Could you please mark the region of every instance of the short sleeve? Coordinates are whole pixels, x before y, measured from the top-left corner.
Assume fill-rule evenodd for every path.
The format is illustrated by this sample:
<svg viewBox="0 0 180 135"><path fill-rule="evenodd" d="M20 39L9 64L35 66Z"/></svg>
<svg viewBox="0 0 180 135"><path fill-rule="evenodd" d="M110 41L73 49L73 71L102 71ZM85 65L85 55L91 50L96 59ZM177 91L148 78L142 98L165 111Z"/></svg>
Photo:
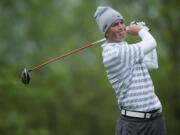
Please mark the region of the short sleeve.
<svg viewBox="0 0 180 135"><path fill-rule="evenodd" d="M137 44L133 44L131 45L123 45L119 47L117 51L118 55L118 56L120 59L121 63L122 63L129 67L142 60L144 56L144 53L140 46Z"/></svg>

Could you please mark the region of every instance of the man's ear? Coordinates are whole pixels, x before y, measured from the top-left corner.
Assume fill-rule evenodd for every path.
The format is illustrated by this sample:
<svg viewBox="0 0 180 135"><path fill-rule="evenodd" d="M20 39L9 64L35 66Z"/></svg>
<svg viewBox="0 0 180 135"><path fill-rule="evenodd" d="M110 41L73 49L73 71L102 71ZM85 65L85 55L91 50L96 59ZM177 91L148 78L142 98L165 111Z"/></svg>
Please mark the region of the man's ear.
<svg viewBox="0 0 180 135"><path fill-rule="evenodd" d="M108 36L108 35L106 31L105 37L107 40Z"/></svg>

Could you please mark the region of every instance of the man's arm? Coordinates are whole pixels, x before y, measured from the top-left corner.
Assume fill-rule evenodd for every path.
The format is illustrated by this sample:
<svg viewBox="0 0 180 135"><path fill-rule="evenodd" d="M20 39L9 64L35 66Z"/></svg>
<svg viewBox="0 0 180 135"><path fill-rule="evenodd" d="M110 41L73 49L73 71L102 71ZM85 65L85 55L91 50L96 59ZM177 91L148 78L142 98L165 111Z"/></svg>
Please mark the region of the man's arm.
<svg viewBox="0 0 180 135"><path fill-rule="evenodd" d="M128 34L133 35L139 35L142 40L143 41L141 41L137 43L132 45L133 46L128 48L132 48L134 46L138 47L139 49L140 47L140 50L138 50L144 54L143 58L142 56L141 58L143 59L138 59L146 65L148 69L154 69L158 68L157 56L156 51L156 41L150 33L146 30L137 25L133 24L131 25L126 27L126 30ZM132 56L135 60L133 63L136 62L136 57L134 56ZM138 53L137 50L136 53ZM137 49L132 49L135 50Z"/></svg>
<svg viewBox="0 0 180 135"><path fill-rule="evenodd" d="M142 40L140 43L138 43L141 47L145 55L142 61L145 64L147 68L151 70L152 69L157 69L158 67L157 55L156 48L157 45L155 40L151 34L146 30L142 29L144 30L139 31L139 33L138 33Z"/></svg>
<svg viewBox="0 0 180 135"><path fill-rule="evenodd" d="M139 46L140 46L144 53L144 55L146 55L150 52L155 48L156 48L156 41L150 33L146 30L137 25L133 24L134 25L131 25L127 27L126 28L126 32L127 30L128 34L133 35L139 35L141 37L142 41L136 44Z"/></svg>

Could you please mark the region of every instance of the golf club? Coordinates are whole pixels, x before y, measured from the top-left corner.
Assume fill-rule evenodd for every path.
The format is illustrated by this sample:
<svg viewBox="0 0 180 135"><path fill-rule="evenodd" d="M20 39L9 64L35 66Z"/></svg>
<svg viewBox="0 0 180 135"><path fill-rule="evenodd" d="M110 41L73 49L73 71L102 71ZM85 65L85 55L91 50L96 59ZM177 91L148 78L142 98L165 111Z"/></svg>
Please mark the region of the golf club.
<svg viewBox="0 0 180 135"><path fill-rule="evenodd" d="M29 70L25 68L22 72L21 77L21 81L25 84L29 84L30 80L30 72L31 72L44 66L57 60L59 60L66 56L70 55L79 51L87 48L97 44L105 41L107 39L104 38L102 39L97 41L90 44L89 44L77 49L63 55L48 61L37 66Z"/></svg>

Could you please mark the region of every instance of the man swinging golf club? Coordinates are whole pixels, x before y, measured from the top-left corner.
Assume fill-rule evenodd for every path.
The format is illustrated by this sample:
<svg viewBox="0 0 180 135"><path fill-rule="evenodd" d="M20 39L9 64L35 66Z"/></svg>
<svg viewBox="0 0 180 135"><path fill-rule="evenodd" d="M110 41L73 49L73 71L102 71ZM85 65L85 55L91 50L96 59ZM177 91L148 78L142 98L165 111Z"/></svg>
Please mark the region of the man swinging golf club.
<svg viewBox="0 0 180 135"><path fill-rule="evenodd" d="M158 67L156 49L156 41L148 31L148 28L144 25L145 26L134 24L134 23L126 27L123 16L121 14L110 7L98 7L96 11L94 16L97 23L101 31L106 39L106 42L102 46L103 50L102 54L103 60L104 65L106 69L107 76L112 86L115 91L119 107L121 111L121 115L117 122L116 129L116 135L166 135L165 124L165 120L162 114L162 106L160 101L156 95L154 91L154 86L149 73L148 70L153 69L157 69ZM139 35L142 41L134 44L129 44L123 40L126 38L126 32L131 35Z"/></svg>

